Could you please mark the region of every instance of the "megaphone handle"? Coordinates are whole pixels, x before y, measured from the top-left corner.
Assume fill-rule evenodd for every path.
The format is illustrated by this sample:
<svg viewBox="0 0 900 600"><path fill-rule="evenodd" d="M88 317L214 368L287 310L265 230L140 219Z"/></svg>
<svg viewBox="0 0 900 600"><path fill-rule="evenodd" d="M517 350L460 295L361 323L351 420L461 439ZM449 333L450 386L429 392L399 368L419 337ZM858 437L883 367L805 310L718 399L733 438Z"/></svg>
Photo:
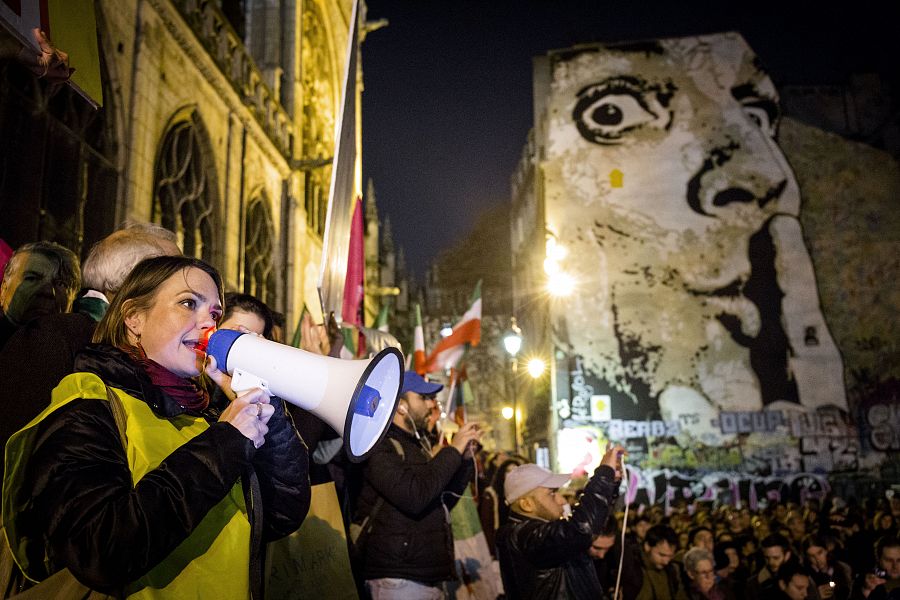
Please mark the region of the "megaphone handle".
<svg viewBox="0 0 900 600"><path fill-rule="evenodd" d="M269 389L267 381L246 371L239 369L235 369L232 375L231 388L237 395L241 392L256 388L260 388L270 397L274 395Z"/></svg>

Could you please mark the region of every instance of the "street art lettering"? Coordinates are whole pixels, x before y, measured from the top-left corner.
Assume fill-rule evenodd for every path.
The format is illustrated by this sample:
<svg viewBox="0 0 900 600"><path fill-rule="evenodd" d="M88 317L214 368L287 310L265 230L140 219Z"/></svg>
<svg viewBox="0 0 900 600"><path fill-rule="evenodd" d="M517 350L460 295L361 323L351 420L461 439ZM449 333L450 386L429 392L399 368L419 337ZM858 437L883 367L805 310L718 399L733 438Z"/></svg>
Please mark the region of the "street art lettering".
<svg viewBox="0 0 900 600"><path fill-rule="evenodd" d="M586 383L581 358L577 357L575 361L575 368L570 372L571 380L572 398L570 408L572 418L578 421L587 422L591 420L591 398L593 394L593 387Z"/></svg>
<svg viewBox="0 0 900 600"><path fill-rule="evenodd" d="M736 412L728 412L722 411L719 417L719 424L723 434L763 432L774 432L785 423L782 411L758 411L750 412L746 411Z"/></svg>
<svg viewBox="0 0 900 600"><path fill-rule="evenodd" d="M740 34L729 33L632 44L598 46L551 54L552 81L550 86L543 171L547 222L553 234L570 245L566 267L581 283L577 298L552 310L558 346L580 362L572 378L572 415L587 407L592 393L610 390L612 418L628 422L678 421L682 433L708 444L726 446L738 435L770 432L782 426L775 415L789 407L847 409L842 362L820 308L814 271L799 222L800 196L797 181L774 138L779 118L775 88ZM806 447L822 454L822 442L808 442ZM763 408L773 412L756 417Z"/></svg>
<svg viewBox="0 0 900 600"><path fill-rule="evenodd" d="M659 505L664 507L667 514L678 502L685 501L689 503L695 500L713 502L718 502L747 507L753 510L760 508L760 500L768 503L792 501L801 503L809 499L823 499L831 489L825 476L809 473L801 473L779 477L750 475L740 472L718 472L699 476L668 469L642 469L634 467L629 469L629 477L626 501L630 504L647 506Z"/></svg>
<svg viewBox="0 0 900 600"><path fill-rule="evenodd" d="M658 420L648 421L638 421L613 419L608 422L608 434L611 439L620 440L635 437L670 437L678 435L680 428L678 421L669 421L667 422Z"/></svg>
<svg viewBox="0 0 900 600"><path fill-rule="evenodd" d="M872 404L866 412L866 421L869 427L869 443L873 449L886 452L900 450L900 407L896 402L891 404Z"/></svg>

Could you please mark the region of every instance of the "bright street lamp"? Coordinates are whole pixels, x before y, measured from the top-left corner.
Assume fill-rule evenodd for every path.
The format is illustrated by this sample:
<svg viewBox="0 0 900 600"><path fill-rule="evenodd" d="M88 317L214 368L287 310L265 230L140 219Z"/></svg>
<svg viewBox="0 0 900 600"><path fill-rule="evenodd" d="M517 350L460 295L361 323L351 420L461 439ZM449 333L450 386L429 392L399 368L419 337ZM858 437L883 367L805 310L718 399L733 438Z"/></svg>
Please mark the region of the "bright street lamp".
<svg viewBox="0 0 900 600"><path fill-rule="evenodd" d="M501 410L501 416L506 420L511 420L514 415L514 409L509 406L504 406Z"/></svg>
<svg viewBox="0 0 900 600"><path fill-rule="evenodd" d="M517 325L515 317L512 317L510 330L504 335L503 342L505 349L510 355L511 357L515 358L522 346L522 341L521 330Z"/></svg>
<svg viewBox="0 0 900 600"><path fill-rule="evenodd" d="M542 359L538 358L532 358L527 364L527 369L530 376L534 379L540 378L544 372L546 365Z"/></svg>

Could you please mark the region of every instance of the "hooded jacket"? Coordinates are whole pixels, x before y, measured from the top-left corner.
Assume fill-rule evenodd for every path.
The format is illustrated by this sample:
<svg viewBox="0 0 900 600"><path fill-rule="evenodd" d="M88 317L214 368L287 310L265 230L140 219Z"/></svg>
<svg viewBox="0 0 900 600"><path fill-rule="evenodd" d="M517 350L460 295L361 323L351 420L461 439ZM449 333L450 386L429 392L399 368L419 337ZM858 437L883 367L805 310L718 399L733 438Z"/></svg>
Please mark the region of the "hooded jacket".
<svg viewBox="0 0 900 600"><path fill-rule="evenodd" d="M593 564L588 554L593 538L600 532L618 495L618 485L612 468L601 464L586 485L578 504L574 507L571 518L548 521L527 517L515 512L510 512L508 522L498 530L496 541L504 589L509 600L517 600L526 598L553 600L567 598L574 599L601 598L603 593Z"/></svg>
<svg viewBox="0 0 900 600"><path fill-rule="evenodd" d="M285 414L283 403L272 401L277 411L270 420L266 443L259 450L232 425L222 422L207 423L200 415L191 415L150 381L149 377L120 350L103 345L92 345L76 358L76 374L71 375L54 391L54 405L11 439L6 453L7 481L19 484L4 490L3 511L11 546L29 567L25 572L37 580L66 566L83 583L97 590L134 589L132 584L174 557L183 556L186 543L198 559L227 530L208 527L207 515L219 510L231 495L233 507L242 505L240 480L254 472L259 480L260 497L245 500L250 510L233 515L248 526L227 529L243 549L250 545L250 526L262 527L262 540L277 539L297 530L309 507L308 459L305 446ZM127 455L109 404L91 374L96 375L122 399L128 416L146 437L128 441ZM142 447L141 440L171 440L174 430L189 427L199 431L158 462L153 456L159 450ZM263 523L248 523L254 500L262 503ZM192 584L200 590L217 577L214 564L212 570ZM72 398L59 398L58 390L84 389ZM166 581L155 587L166 589Z"/></svg>

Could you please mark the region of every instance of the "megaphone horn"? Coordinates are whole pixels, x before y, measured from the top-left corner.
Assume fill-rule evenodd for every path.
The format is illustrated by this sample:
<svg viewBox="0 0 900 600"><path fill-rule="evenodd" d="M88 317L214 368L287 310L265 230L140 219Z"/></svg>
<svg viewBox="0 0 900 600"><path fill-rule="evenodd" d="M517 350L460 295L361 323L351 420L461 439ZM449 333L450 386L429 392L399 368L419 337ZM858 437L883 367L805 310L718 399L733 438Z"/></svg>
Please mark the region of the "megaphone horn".
<svg viewBox="0 0 900 600"><path fill-rule="evenodd" d="M314 414L334 429L343 438L345 451L352 462L362 461L386 433L396 409L403 378L403 357L399 350L393 347L385 348L369 360L345 360L315 354L250 334L224 329L210 335L207 352L215 358L219 369L232 375L232 387L236 392L255 387L262 387L272 394Z"/></svg>

